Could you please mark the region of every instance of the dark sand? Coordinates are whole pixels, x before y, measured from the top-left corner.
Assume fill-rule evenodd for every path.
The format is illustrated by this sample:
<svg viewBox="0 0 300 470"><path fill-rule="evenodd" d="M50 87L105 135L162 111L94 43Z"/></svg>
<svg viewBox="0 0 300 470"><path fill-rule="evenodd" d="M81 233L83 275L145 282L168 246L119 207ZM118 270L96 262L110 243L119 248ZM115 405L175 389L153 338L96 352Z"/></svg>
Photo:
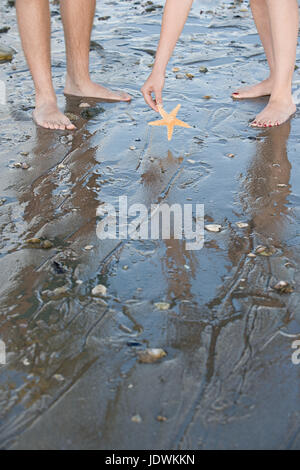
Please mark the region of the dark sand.
<svg viewBox="0 0 300 470"><path fill-rule="evenodd" d="M11 26L10 31L0 35L0 41L18 50L12 63L0 64L0 73L7 78L9 102L1 111L1 159L0 198L7 199L0 208L1 249L0 264L1 311L0 316L0 337L7 345L7 366L0 366L0 447L9 449L300 449L300 402L299 387L300 367L291 362L293 334L300 338L300 189L300 121L298 117L277 129L257 130L248 127L248 122L265 105L265 98L241 103L231 101L230 94L243 81L249 84L265 77L266 62L249 12L243 11L248 3L197 1L170 65L164 97L167 111L182 103L179 118L195 126L191 129L176 129L172 141L168 144L165 128L149 128L146 123L157 118L145 105L139 89L150 70L159 29L161 9L147 12L140 2L102 0L98 5L93 37L103 48L94 47L90 57L94 79L113 88L123 88L134 96L132 104L98 104L99 114L88 120L78 119L78 130L71 134L37 129L31 120L34 90L20 47L13 10L0 0L1 25ZM206 221L223 225L220 233L206 233L204 249L186 252L184 241L99 241L96 235L96 209L101 202L116 203L119 195L127 195L130 202L205 203ZM65 69L63 34L57 6L53 6L53 73L61 107L80 115L78 103L64 103L63 84ZM137 351L146 347L162 347L169 354L157 364L142 364L137 361ZM49 250L27 247L25 240L34 236L50 239L55 245ZM271 288L279 280L287 280L295 286L294 293L281 295ZM91 297L91 289L98 283L108 286L106 304ZM247 257L260 243L275 248L272 257ZM173 67L195 75L192 80L175 78ZM48 292L65 285L68 293L56 298ZM154 303L164 301L171 305L167 311L156 310ZM13 168L16 162L27 162L29 169ZM250 227L238 229L237 221L247 222ZM141 416L141 423L132 422L133 415ZM208 73L199 73L200 66L207 66ZM295 89L300 77L295 71ZM88 245L95 246L90 252L83 249ZM157 415L168 418L158 422Z"/></svg>

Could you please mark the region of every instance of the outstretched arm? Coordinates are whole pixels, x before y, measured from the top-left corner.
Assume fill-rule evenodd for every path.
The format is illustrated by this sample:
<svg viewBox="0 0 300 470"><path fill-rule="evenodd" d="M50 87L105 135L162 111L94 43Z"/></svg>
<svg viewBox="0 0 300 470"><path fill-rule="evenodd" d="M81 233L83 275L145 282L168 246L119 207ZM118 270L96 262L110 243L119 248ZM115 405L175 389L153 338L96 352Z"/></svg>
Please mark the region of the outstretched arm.
<svg viewBox="0 0 300 470"><path fill-rule="evenodd" d="M148 105L158 112L157 104L162 104L162 92L164 85L166 68L169 60L172 54L178 39L183 29L193 2L193 0L166 0L166 3L163 16L160 39L152 72L142 88L142 92L145 100ZM156 101L152 98L152 93L154 93Z"/></svg>

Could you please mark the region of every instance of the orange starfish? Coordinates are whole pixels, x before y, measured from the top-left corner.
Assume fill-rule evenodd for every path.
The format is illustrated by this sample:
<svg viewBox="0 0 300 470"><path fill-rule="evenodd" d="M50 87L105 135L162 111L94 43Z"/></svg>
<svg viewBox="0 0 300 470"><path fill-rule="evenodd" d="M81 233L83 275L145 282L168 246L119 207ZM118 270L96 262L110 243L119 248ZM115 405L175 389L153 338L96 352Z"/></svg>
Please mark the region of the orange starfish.
<svg viewBox="0 0 300 470"><path fill-rule="evenodd" d="M163 119L161 120L153 121L148 123L149 125L156 126L160 126L164 125L167 126L168 130L168 140L170 141L172 137L174 128L175 125L187 128L188 128L192 127L186 123L176 118L178 112L181 106L179 103L169 114L163 109L162 105L158 105L158 108L159 112Z"/></svg>

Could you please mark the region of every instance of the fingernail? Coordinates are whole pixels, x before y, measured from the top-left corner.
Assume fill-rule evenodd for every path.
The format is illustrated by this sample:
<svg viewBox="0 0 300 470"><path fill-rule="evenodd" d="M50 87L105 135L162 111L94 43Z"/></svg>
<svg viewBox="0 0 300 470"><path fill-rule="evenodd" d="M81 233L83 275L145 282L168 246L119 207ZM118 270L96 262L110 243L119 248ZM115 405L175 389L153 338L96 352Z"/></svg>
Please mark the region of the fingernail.
<svg viewBox="0 0 300 470"><path fill-rule="evenodd" d="M239 93L238 92L234 92L233 95L239 95Z"/></svg>

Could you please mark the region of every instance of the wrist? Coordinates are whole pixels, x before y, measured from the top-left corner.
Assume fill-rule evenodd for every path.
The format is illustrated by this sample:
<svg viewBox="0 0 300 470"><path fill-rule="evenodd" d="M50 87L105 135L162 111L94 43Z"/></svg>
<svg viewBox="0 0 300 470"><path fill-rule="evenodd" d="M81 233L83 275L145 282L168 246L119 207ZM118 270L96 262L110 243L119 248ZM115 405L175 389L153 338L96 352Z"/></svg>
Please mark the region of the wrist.
<svg viewBox="0 0 300 470"><path fill-rule="evenodd" d="M154 64L152 71L152 75L155 75L161 77L165 77L166 69L167 68L158 64Z"/></svg>

